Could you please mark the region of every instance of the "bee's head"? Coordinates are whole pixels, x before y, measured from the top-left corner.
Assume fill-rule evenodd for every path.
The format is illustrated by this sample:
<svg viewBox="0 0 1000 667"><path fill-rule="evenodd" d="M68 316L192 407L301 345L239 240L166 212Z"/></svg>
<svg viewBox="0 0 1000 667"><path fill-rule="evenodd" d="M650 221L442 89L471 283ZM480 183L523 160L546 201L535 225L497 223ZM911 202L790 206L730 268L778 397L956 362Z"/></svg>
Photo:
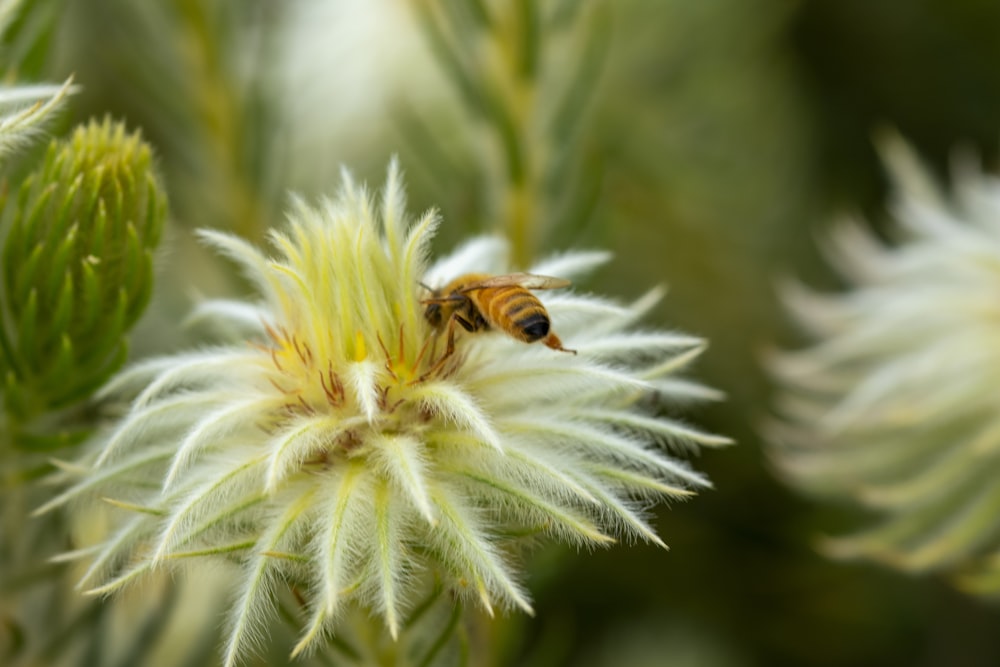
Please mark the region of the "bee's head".
<svg viewBox="0 0 1000 667"><path fill-rule="evenodd" d="M425 307L424 312L424 316L428 323L436 329L440 329L444 322L442 306L440 302L432 300L439 295L439 291L432 288L422 282L418 284L429 293L430 299L426 301L422 301Z"/></svg>
<svg viewBox="0 0 1000 667"><path fill-rule="evenodd" d="M424 313L425 318L431 326L437 329L441 328L443 321L443 317L441 304L437 302L431 302L426 304Z"/></svg>

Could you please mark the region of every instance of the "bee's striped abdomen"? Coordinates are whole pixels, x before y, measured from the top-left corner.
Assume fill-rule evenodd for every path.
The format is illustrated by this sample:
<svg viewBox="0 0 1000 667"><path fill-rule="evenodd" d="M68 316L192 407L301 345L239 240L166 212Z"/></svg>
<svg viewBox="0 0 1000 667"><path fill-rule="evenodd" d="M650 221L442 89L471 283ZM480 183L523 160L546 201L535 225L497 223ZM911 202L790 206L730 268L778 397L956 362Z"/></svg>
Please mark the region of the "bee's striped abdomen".
<svg viewBox="0 0 1000 667"><path fill-rule="evenodd" d="M488 318L494 325L519 339L530 343L545 337L550 330L550 322L545 310L538 299L527 290L516 286L511 286L488 290L488 294L481 295L488 304L487 312Z"/></svg>

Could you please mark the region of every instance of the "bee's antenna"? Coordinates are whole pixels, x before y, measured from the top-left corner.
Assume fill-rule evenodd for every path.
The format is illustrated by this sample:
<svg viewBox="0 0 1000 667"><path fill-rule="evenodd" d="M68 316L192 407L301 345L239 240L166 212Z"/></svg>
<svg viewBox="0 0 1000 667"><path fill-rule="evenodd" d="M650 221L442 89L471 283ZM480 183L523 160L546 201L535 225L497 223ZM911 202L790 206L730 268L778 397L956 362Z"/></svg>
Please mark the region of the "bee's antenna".
<svg viewBox="0 0 1000 667"><path fill-rule="evenodd" d="M423 282L422 281L418 281L418 285L419 285L425 289L430 292L433 292L434 290Z"/></svg>

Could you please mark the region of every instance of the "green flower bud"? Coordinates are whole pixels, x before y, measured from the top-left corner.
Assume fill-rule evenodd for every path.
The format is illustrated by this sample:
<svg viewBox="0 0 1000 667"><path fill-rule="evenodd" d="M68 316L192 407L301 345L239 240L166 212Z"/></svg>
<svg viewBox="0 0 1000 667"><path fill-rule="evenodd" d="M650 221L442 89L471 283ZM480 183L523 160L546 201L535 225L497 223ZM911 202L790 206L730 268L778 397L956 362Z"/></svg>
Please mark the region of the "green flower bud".
<svg viewBox="0 0 1000 667"><path fill-rule="evenodd" d="M126 333L147 306L153 285L152 253L159 240L166 211L165 192L155 173L151 150L138 133L128 134L124 125L107 119L78 127L69 140L53 140L39 169L28 176L14 195L5 191L0 196L0 224L8 230L3 249L2 288L4 322L0 334L6 369L3 385L8 413L21 420L70 405L88 395L122 365L127 353Z"/></svg>

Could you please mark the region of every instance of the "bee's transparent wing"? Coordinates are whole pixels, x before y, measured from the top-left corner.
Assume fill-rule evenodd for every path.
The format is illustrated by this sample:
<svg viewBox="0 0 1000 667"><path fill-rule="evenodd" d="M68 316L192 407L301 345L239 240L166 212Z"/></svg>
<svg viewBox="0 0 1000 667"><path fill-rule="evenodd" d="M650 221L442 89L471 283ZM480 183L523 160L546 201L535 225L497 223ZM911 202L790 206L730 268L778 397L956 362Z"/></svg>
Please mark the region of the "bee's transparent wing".
<svg viewBox="0 0 1000 667"><path fill-rule="evenodd" d="M460 291L464 293L489 288L494 288L510 286L517 286L533 290L566 288L572 283L568 280L549 276L545 276L527 273L513 273L504 275L495 276L463 286Z"/></svg>

